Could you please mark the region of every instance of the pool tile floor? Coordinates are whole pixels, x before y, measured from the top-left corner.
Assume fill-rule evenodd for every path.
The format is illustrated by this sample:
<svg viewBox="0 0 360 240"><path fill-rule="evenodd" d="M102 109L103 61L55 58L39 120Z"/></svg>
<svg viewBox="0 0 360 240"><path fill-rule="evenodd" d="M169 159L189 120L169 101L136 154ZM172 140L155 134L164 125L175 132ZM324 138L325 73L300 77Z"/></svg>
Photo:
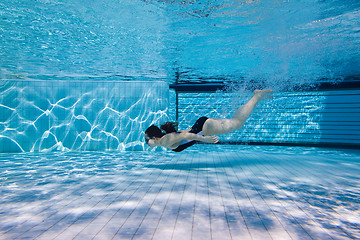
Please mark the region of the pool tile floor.
<svg viewBox="0 0 360 240"><path fill-rule="evenodd" d="M178 154L166 152L96 153L0 154L0 239L102 239L181 239L220 239L254 239L360 239L360 151L350 150L329 150L310 148L261 147L241 146L209 147L205 145L199 145L192 150Z"/></svg>

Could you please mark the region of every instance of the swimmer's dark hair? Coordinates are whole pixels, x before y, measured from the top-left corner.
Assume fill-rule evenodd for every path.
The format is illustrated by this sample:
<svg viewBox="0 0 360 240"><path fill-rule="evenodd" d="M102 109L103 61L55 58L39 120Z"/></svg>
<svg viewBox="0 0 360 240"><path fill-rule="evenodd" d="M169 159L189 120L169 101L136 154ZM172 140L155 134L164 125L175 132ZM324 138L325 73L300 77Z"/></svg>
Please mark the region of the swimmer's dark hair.
<svg viewBox="0 0 360 240"><path fill-rule="evenodd" d="M168 135L168 133L177 132L176 127L179 125L175 122L167 122L163 124L162 124L160 128L166 132Z"/></svg>
<svg viewBox="0 0 360 240"><path fill-rule="evenodd" d="M160 129L156 126L155 125L151 125L150 127L146 129L145 133L150 139L154 137L159 138L160 138L166 134L161 130L164 130L166 133L167 134L169 133L176 132L177 123L173 122L167 122L163 124L162 124Z"/></svg>
<svg viewBox="0 0 360 240"><path fill-rule="evenodd" d="M155 125L151 125L150 127L146 129L145 133L150 139L154 137L159 138L160 138L166 134L162 132L161 129L160 129L156 126Z"/></svg>

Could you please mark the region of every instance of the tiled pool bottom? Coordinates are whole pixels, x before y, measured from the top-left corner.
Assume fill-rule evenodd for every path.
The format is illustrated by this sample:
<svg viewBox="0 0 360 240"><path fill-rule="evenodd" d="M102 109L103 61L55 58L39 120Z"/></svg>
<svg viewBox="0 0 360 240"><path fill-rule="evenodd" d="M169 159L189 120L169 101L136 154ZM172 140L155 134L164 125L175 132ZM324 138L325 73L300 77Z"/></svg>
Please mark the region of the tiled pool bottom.
<svg viewBox="0 0 360 240"><path fill-rule="evenodd" d="M0 239L162 239L220 239L356 239L360 239L360 151L350 150L332 150L309 148L262 147L246 146L220 146L196 145L191 150L178 154L169 152L83 153L19 154L0 154Z"/></svg>

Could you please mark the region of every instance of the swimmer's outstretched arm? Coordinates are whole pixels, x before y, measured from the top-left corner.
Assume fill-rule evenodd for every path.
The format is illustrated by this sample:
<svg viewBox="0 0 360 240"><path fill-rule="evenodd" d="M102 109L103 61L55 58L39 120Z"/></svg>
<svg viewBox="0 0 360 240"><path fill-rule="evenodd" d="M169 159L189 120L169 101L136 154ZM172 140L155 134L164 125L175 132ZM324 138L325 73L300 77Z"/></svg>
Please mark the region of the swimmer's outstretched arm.
<svg viewBox="0 0 360 240"><path fill-rule="evenodd" d="M217 136L203 136L188 132L180 132L182 133L175 134L171 133L164 136L160 139L150 139L149 144L150 147L159 146L168 147L166 148L171 148L175 145L179 146L180 142L185 139L186 140L194 140L209 143L215 143L219 142Z"/></svg>
<svg viewBox="0 0 360 240"><path fill-rule="evenodd" d="M190 132L191 129L186 129L188 130L182 130L179 132Z"/></svg>
<svg viewBox="0 0 360 240"><path fill-rule="evenodd" d="M180 136L184 139L189 140L194 140L209 143L217 143L218 141L218 140L217 136L203 136L192 133L186 132L182 132L182 133L178 135Z"/></svg>

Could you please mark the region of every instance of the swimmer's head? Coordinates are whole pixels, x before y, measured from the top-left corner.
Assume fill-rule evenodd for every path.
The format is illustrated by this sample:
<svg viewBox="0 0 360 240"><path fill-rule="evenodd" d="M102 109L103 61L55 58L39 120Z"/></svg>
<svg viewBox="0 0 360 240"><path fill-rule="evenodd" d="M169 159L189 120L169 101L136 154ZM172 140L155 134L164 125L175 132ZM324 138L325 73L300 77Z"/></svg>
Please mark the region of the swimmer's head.
<svg viewBox="0 0 360 240"><path fill-rule="evenodd" d="M160 138L165 135L157 126L153 125L151 125L147 130L146 128L145 135L145 142L151 147L153 147L153 141L149 141L155 138Z"/></svg>
<svg viewBox="0 0 360 240"><path fill-rule="evenodd" d="M146 144L152 148L154 148L156 145L155 138L150 139L146 134L145 136L145 140Z"/></svg>

